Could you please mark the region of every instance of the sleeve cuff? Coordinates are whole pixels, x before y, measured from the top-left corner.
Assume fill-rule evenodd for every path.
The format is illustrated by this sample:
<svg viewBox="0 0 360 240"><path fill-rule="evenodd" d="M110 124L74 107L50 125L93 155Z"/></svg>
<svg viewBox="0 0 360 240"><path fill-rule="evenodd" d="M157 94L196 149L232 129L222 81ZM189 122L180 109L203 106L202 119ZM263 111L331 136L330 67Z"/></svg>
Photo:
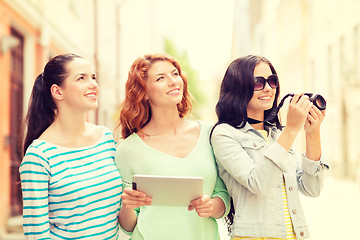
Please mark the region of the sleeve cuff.
<svg viewBox="0 0 360 240"><path fill-rule="evenodd" d="M302 169L306 172L315 176L318 175L318 174L322 169L329 170L329 165L327 164L323 161L323 157L321 156L319 161L315 161L307 158L304 152L302 155Z"/></svg>
<svg viewBox="0 0 360 240"><path fill-rule="evenodd" d="M131 236L132 234L132 232L129 232L123 229L120 224L119 225L121 229L126 235Z"/></svg>
<svg viewBox="0 0 360 240"><path fill-rule="evenodd" d="M225 206L225 210L223 215L220 217L216 219L218 219L222 218L228 215L228 214L230 210L230 201L226 201L226 199L230 200L228 198L230 197L226 196L222 196L227 194L216 194L212 196L212 198L217 197L219 197L223 202Z"/></svg>

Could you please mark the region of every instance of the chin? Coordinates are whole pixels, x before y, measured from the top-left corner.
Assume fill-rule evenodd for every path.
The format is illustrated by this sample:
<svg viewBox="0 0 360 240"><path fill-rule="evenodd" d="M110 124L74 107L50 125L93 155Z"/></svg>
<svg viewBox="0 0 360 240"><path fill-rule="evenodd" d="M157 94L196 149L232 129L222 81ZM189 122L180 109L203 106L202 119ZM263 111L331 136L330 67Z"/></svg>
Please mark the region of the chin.
<svg viewBox="0 0 360 240"><path fill-rule="evenodd" d="M98 107L98 103L95 103L93 104L90 106L89 107L90 112L92 110L96 110Z"/></svg>
<svg viewBox="0 0 360 240"><path fill-rule="evenodd" d="M176 100L175 103L177 104L181 103L182 99L183 98L180 98Z"/></svg>
<svg viewBox="0 0 360 240"><path fill-rule="evenodd" d="M272 104L271 106L266 108L265 111L268 110L270 110L272 108Z"/></svg>

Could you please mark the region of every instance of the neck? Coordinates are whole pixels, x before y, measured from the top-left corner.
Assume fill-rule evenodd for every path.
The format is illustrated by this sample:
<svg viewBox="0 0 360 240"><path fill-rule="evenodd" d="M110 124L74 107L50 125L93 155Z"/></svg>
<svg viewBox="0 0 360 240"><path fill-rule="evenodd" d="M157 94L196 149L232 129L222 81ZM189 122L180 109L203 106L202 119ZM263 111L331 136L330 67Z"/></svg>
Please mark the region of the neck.
<svg viewBox="0 0 360 240"><path fill-rule="evenodd" d="M264 130L264 124L262 121L261 123L255 124L250 124L254 129L259 130Z"/></svg>
<svg viewBox="0 0 360 240"><path fill-rule="evenodd" d="M57 115L53 124L52 124L55 130L56 129L60 136L63 136L67 138L74 139L78 136L83 135L85 131L85 115L83 114L66 113L62 112L59 111Z"/></svg>
<svg viewBox="0 0 360 240"><path fill-rule="evenodd" d="M264 114L263 110L262 112L253 113L248 111L248 118L250 118L260 121L264 121ZM263 130L264 128L264 124L265 123L262 122L258 123L250 124L254 129L259 130Z"/></svg>
<svg viewBox="0 0 360 240"><path fill-rule="evenodd" d="M148 124L143 128L145 128L145 132L149 134L150 135L156 135L166 133L171 133L176 134L183 120L179 115L177 108L166 109L162 108L152 108L151 110L152 115L150 120Z"/></svg>

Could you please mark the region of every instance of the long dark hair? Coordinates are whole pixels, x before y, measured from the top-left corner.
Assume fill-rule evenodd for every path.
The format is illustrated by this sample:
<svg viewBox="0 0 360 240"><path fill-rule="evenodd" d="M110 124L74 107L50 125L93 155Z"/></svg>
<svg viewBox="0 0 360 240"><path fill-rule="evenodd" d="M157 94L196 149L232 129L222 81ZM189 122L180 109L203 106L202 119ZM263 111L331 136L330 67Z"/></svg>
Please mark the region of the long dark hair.
<svg viewBox="0 0 360 240"><path fill-rule="evenodd" d="M256 66L261 62L268 64L273 74L276 74L275 69L269 60L262 56L248 55L237 59L232 62L227 69L221 84L219 100L216 106L216 113L218 117L218 121L211 130L210 138L213 131L216 126L222 123L226 123L238 129L242 128L246 125L247 119L247 107L249 102L253 96L254 90L254 86L253 73ZM276 90L275 99L272 108L264 112L264 120L277 105L280 92L280 86ZM235 212L232 200L231 202L231 208L229 213L225 219L228 225L228 227L233 224L234 213ZM278 129L282 128L278 115L276 117L268 122L275 124Z"/></svg>
<svg viewBox="0 0 360 240"><path fill-rule="evenodd" d="M247 106L253 95L254 89L253 73L256 66L261 62L268 64L273 74L276 74L275 69L269 60L264 57L252 55L247 55L249 56L242 57L235 60L229 65L221 84L219 101L216 106L216 113L218 117L218 121L217 124L226 123L236 128L243 128L247 121ZM277 105L278 99L280 91L280 87L278 87L276 91L275 98L272 108L264 112L264 120L268 115ZM281 128L280 119L277 117L269 121L277 126L275 127Z"/></svg>
<svg viewBox="0 0 360 240"><path fill-rule="evenodd" d="M67 63L76 58L81 58L80 56L69 53L65 54L59 55L51 59L46 65L43 72L36 78L30 98L27 115L26 114L25 120L26 134L23 146L23 153L25 154L26 150L35 139L39 138L42 133L55 121L55 111L57 107L52 97L50 88L54 84L62 86L68 73L66 67Z"/></svg>

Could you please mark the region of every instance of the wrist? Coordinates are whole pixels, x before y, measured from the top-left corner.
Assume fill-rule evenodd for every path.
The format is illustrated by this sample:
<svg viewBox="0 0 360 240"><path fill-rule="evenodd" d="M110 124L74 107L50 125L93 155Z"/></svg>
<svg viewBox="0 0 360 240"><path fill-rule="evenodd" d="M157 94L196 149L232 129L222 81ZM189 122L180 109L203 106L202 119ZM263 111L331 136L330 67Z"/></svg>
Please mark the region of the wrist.
<svg viewBox="0 0 360 240"><path fill-rule="evenodd" d="M210 216L215 219L217 219L223 216L226 210L225 208L225 204L221 198L216 196L217 197L215 197L211 199L212 203L212 211Z"/></svg>
<svg viewBox="0 0 360 240"><path fill-rule="evenodd" d="M310 140L314 140L320 138L320 130L318 130L316 131L306 132L306 139Z"/></svg>
<svg viewBox="0 0 360 240"><path fill-rule="evenodd" d="M295 139L299 131L299 130L296 129L296 128L285 126L285 127L282 132L283 133L292 138Z"/></svg>
<svg viewBox="0 0 360 240"><path fill-rule="evenodd" d="M132 214L134 211L132 208L129 208L124 205L122 205L120 209L120 213L127 215L127 216Z"/></svg>

